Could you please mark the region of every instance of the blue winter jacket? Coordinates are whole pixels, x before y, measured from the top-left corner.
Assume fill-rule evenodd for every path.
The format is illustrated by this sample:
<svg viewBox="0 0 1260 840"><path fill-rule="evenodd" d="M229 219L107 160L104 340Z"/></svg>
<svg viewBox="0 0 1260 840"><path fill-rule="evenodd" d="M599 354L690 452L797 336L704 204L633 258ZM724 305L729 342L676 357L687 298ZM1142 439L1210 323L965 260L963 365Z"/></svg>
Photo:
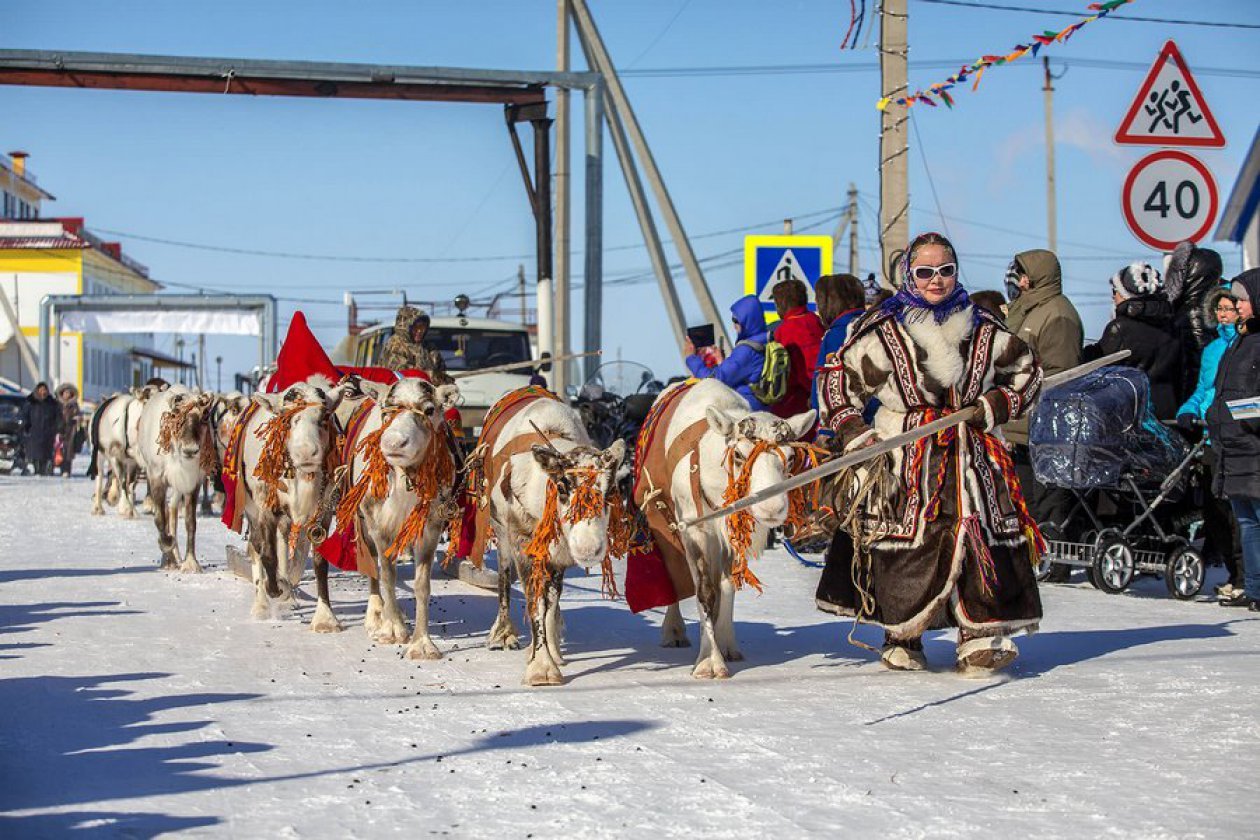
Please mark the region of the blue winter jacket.
<svg viewBox="0 0 1260 840"><path fill-rule="evenodd" d="M1225 352L1238 335L1236 325L1217 324L1218 337L1209 343L1203 350L1196 389L1177 412L1177 416L1190 413L1201 420L1205 420L1207 411L1213 401L1215 394L1214 384L1220 362Z"/></svg>
<svg viewBox="0 0 1260 840"><path fill-rule="evenodd" d="M810 400L810 408L819 409L818 396L818 377L826 362L827 357L841 349L847 339L849 326L856 318L864 314L865 310L860 308L854 308L839 315L832 323L823 336L819 354L816 365Z"/></svg>
<svg viewBox="0 0 1260 840"><path fill-rule="evenodd" d="M687 357L686 363L692 375L697 378L715 378L734 389L745 398L753 411L765 410L765 406L753 395L750 386L759 379L764 363L764 349L769 338L762 305L757 296L749 295L736 301L730 309L737 326L737 343L727 358L720 364L712 368L706 367L702 359L695 355ZM754 342L758 347L751 346L746 342Z"/></svg>

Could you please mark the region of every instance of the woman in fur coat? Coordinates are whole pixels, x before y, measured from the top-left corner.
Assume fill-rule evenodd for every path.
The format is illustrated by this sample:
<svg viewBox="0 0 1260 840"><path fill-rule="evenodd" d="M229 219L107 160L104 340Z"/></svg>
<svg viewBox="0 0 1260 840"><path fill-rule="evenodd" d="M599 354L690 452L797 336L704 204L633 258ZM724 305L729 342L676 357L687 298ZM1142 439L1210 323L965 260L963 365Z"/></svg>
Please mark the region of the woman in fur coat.
<svg viewBox="0 0 1260 840"><path fill-rule="evenodd" d="M956 666L964 674L989 674L1011 663L1019 653L1009 635L1019 630L1033 631L1043 614L1033 570L1041 537L1025 504L997 426L1026 414L1041 388L1042 371L1033 353L992 315L972 305L958 278L958 260L952 244L938 233L917 236L902 259L899 291L853 326L839 366L828 371L820 390L824 423L835 432L834 446L849 452L970 406L981 410L973 421L889 454L893 480L885 484L886 497L868 502L851 535L860 545L850 577L854 585L842 604L847 613L885 628L886 637L880 660L891 670L922 670L925 666L921 635L932 628L959 626ZM873 397L881 404L870 427L862 420L862 410Z"/></svg>

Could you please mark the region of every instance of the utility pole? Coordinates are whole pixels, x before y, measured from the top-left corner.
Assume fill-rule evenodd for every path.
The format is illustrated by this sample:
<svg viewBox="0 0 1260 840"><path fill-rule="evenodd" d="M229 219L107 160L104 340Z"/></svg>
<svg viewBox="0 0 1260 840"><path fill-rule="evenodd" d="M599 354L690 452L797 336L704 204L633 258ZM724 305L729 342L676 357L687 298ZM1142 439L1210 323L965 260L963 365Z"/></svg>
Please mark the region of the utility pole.
<svg viewBox="0 0 1260 840"><path fill-rule="evenodd" d="M855 184L851 182L848 191L849 206L848 211L849 241L849 273L857 277L859 270L858 233L858 191Z"/></svg>
<svg viewBox="0 0 1260 840"><path fill-rule="evenodd" d="M891 103L881 112L880 149L880 192L879 223L881 258L880 272L885 288L892 288L895 282L893 260L908 243L908 221L909 201L908 178L908 106L898 106ZM895 99L908 91L908 19L907 0L883 0L880 10L880 43L881 97Z"/></svg>
<svg viewBox="0 0 1260 840"><path fill-rule="evenodd" d="M1057 252L1057 218L1055 172L1055 144L1053 122L1053 78L1051 74L1048 57L1043 55L1045 128L1047 191L1047 217L1048 249L1053 252Z"/></svg>
<svg viewBox="0 0 1260 840"><path fill-rule="evenodd" d="M571 353L570 336L570 120L570 91L563 86L556 90L556 109L555 210L554 305L554 320L553 337L555 355L565 355ZM557 37L557 71L568 72L570 68L569 0L558 0ZM557 392L563 394L569 379L568 373L572 366L568 361L558 363L553 377Z"/></svg>
<svg viewBox="0 0 1260 840"><path fill-rule="evenodd" d="M783 220L783 232L785 236L789 236L793 235L793 220L789 218Z"/></svg>

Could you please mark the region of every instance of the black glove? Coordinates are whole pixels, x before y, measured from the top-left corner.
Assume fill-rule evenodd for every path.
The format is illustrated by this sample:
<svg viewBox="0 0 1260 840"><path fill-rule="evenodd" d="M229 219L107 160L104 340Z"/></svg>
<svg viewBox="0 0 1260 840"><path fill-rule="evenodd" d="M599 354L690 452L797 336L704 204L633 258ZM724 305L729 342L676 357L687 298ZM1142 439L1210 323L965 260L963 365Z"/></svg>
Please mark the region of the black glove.
<svg viewBox="0 0 1260 840"><path fill-rule="evenodd" d="M1199 419L1194 415L1190 413L1180 413L1176 419L1177 425L1186 430L1193 431L1197 429L1200 423Z"/></svg>

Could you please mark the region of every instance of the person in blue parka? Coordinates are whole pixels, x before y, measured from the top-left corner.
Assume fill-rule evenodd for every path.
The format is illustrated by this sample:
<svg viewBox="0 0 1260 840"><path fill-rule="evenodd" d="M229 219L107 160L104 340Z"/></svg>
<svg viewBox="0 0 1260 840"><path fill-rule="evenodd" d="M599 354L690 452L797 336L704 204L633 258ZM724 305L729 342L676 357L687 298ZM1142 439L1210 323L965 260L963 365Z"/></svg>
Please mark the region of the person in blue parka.
<svg viewBox="0 0 1260 840"><path fill-rule="evenodd" d="M716 366L708 368L689 338L686 343L687 356L686 363L691 375L697 378L715 378L734 389L747 400L752 410L758 411L767 409L753 394L750 386L759 380L763 367L766 347L769 337L761 301L754 295L747 295L734 303L731 307L733 322L736 328L736 343L729 356L720 359Z"/></svg>
<svg viewBox="0 0 1260 840"><path fill-rule="evenodd" d="M1192 430L1206 422L1207 412L1215 397L1215 382L1222 357L1238 336L1236 303L1227 286L1219 286L1206 293L1200 323L1216 333L1216 337L1203 348L1195 391L1178 410L1177 422L1184 428ZM1244 572L1238 524L1228 501L1211 492L1214 477L1219 468L1219 449L1210 442L1204 451L1202 462L1205 492L1203 502L1204 537L1203 554L1209 563L1222 562L1226 568L1229 580L1215 588L1222 601L1237 598L1244 594Z"/></svg>

